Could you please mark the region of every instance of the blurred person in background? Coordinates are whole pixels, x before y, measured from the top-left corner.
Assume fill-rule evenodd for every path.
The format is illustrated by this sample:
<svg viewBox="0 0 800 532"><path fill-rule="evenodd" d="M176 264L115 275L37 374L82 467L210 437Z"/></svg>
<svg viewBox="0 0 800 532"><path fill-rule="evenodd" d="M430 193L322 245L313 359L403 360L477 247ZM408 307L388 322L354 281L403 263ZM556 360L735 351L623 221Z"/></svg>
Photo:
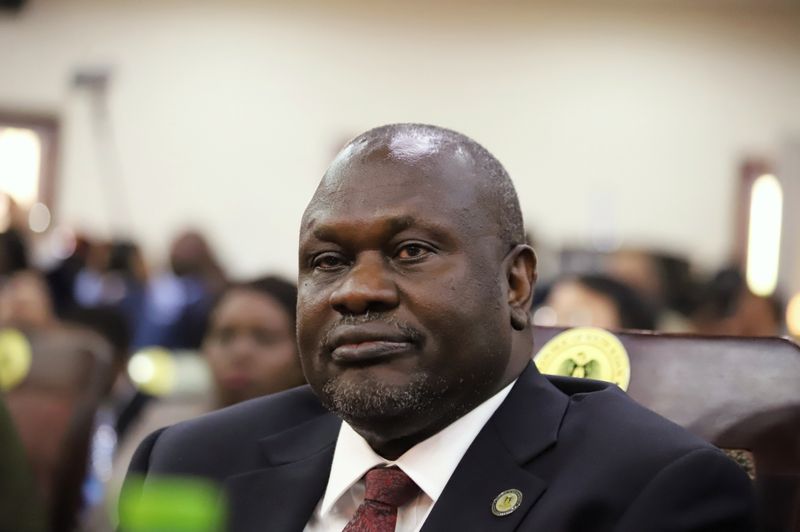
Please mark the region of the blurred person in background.
<svg viewBox="0 0 800 532"><path fill-rule="evenodd" d="M295 285L276 277L265 277L251 281L232 285L225 290L214 305L202 345L202 353L207 363L213 390L201 390L199 402L193 394L190 401L169 397L155 401L145 409L141 419L131 428L134 444L156 428L249 399L295 387L305 383L298 355L295 336L295 319L297 291Z"/></svg>
<svg viewBox="0 0 800 532"><path fill-rule="evenodd" d="M51 298L45 279L39 272L32 270L20 270L13 274L0 285L0 324L23 328L46 327L56 321Z"/></svg>
<svg viewBox="0 0 800 532"><path fill-rule="evenodd" d="M85 266L75 275L73 288L75 305L85 308L108 307L117 309L124 317L130 330L136 330L142 318L147 272L143 256L137 244L129 240L117 239L107 243L93 245L88 254Z"/></svg>
<svg viewBox="0 0 800 532"><path fill-rule="evenodd" d="M77 306L75 290L75 282L79 274L86 268L89 256L94 245L87 235L77 234L72 236L73 240L70 244L72 248L67 257L59 261L46 274L56 312L60 317L69 312Z"/></svg>
<svg viewBox="0 0 800 532"><path fill-rule="evenodd" d="M265 277L251 282L232 286L226 291L214 308L202 349L208 361L215 385L217 407L227 406L249 399L295 387L305 383L297 352L295 336L295 313L297 290L293 284L275 277Z"/></svg>
<svg viewBox="0 0 800 532"><path fill-rule="evenodd" d="M729 267L721 270L712 277L701 290L700 302L692 317L695 330L699 334L741 336L780 336L783 332L783 304L778 296L762 297L753 294L748 288L743 274L738 268Z"/></svg>
<svg viewBox="0 0 800 532"><path fill-rule="evenodd" d="M134 347L159 346L171 349L199 349L211 307L225 286L226 278L224 271L205 237L198 231L190 230L179 234L170 247L170 271L153 279L147 286L141 318L134 335Z"/></svg>
<svg viewBox="0 0 800 532"><path fill-rule="evenodd" d="M671 332L689 332L693 327L688 317L691 313L695 304L696 287L691 275L689 263L684 258L661 252L642 249L623 249L610 254L604 261L604 271L611 277L634 289L639 295L655 312L656 330Z"/></svg>
<svg viewBox="0 0 800 532"><path fill-rule="evenodd" d="M297 289L294 284L276 277L268 276L246 282L230 285L217 300L211 312L209 324L202 343L202 352L210 370L212 388L179 395L172 395L152 401L145 407L140 418L134 421L128 434L121 440L115 460L112 484L108 490L109 496L115 499L134 451L143 438L155 430L168 425L246 400L281 391L305 384L297 348L295 332Z"/></svg>
<svg viewBox="0 0 800 532"><path fill-rule="evenodd" d="M534 325L574 326L592 326L611 330L626 329L653 330L656 326L655 313L649 304L631 287L613 278L597 274L585 274L560 278L539 293L535 301L542 301L534 313Z"/></svg>
<svg viewBox="0 0 800 532"><path fill-rule="evenodd" d="M26 270L29 266L29 255L26 243L21 233L17 229L10 228L0 233L0 280L20 270Z"/></svg>

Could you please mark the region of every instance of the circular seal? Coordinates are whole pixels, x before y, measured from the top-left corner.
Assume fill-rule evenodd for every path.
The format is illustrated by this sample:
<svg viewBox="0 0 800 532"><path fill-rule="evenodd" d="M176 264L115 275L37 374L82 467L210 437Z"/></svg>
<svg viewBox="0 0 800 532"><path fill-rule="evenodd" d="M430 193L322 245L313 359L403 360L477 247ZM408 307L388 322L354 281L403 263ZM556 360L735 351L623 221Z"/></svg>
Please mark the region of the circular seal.
<svg viewBox="0 0 800 532"><path fill-rule="evenodd" d="M22 333L14 329L4 329L0 331L0 390L6 391L13 388L23 381L30 371L32 356L30 343Z"/></svg>
<svg viewBox="0 0 800 532"><path fill-rule="evenodd" d="M630 379L630 361L626 350L618 338L606 330L590 327L583 327L566 330L555 336L543 346L535 356L534 361L538 369L543 373L555 375L590 378L615 383L622 389L627 390Z"/></svg>
<svg viewBox="0 0 800 532"><path fill-rule="evenodd" d="M500 517L505 516L515 511L520 506L522 499L522 494L519 490L513 489L509 489L501 492L494 500L492 504L491 510L494 515Z"/></svg>

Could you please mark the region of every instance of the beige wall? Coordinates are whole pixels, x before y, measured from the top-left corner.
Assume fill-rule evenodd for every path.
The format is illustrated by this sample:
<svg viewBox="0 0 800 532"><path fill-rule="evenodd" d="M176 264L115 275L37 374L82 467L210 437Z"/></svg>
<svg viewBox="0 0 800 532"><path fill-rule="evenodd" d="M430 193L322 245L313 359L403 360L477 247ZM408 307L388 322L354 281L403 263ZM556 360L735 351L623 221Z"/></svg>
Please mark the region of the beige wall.
<svg viewBox="0 0 800 532"><path fill-rule="evenodd" d="M733 3L624 2L443 2L368 2L166 1L34 0L22 16L0 19L0 107L51 110L62 114L64 128L57 211L58 221L102 232L124 231L142 240L153 257L159 255L172 233L189 222L207 229L234 271L243 275L273 268L291 275L295 270L296 231L302 210L335 147L351 134L389 121L422 121L459 129L487 145L506 165L517 184L528 223L539 237L560 245L608 238L684 251L703 266L714 266L726 258L730 246L736 166L745 153L777 154L787 134L800 130L800 9L731 7ZM69 79L76 68L109 64L115 69L109 107L117 145L123 205L108 202L101 178L87 93L70 89Z"/></svg>

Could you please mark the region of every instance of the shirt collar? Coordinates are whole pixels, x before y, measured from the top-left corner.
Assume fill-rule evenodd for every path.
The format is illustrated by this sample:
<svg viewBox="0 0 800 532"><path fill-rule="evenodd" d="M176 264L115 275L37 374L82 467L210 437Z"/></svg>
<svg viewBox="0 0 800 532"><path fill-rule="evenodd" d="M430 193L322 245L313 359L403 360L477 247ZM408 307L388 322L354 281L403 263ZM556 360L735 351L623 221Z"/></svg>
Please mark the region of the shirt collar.
<svg viewBox="0 0 800 532"><path fill-rule="evenodd" d="M369 469L381 465L396 465L408 475L435 504L458 464L475 438L507 396L516 380L439 432L414 446L395 461L386 460L375 452L364 439L346 422L342 422L337 440L330 475L320 509L320 515L324 515L330 511L334 505Z"/></svg>

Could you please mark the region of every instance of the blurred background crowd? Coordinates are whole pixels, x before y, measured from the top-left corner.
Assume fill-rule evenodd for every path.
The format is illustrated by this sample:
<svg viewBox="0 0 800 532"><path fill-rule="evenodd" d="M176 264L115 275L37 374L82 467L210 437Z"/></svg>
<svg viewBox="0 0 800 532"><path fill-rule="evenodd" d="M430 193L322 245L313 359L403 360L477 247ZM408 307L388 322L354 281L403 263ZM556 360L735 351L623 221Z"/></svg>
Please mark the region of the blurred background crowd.
<svg viewBox="0 0 800 532"><path fill-rule="evenodd" d="M534 324L735 336L800 336L800 242L796 237L800 191L800 4L792 0L681 0L364 2L202 1L2 0L0 12L0 369L19 351L17 340L2 331L23 331L46 360L60 350L36 343L37 331L49 330L97 344L106 369L94 384L52 362L31 364L8 406L47 505L62 480L80 476L79 516L83 530L109 530L121 476L134 448L147 433L166 424L303 383L294 340L296 237L301 211L328 162L349 136L383 123L416 121L450 127L474 137L505 163L516 185L541 270L532 313ZM78 405L86 393L100 406L91 421L87 475L56 472L60 447L49 445L64 394L43 402L40 391L68 387Z"/></svg>

